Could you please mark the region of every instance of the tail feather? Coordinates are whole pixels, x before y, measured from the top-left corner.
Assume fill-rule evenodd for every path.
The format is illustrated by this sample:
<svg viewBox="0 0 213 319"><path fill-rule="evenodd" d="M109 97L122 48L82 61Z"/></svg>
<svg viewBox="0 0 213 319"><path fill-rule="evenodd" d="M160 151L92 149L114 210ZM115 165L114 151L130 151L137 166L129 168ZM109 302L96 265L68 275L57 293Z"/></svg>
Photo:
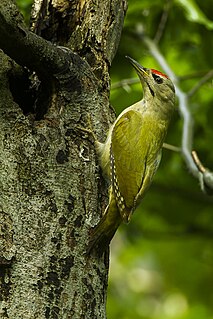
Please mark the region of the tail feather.
<svg viewBox="0 0 213 319"><path fill-rule="evenodd" d="M102 255L108 247L115 233L122 221L119 210L118 209L115 200L111 198L110 202L106 210L99 223L92 229L89 243L87 249L87 254L89 254L94 250L96 251L98 255Z"/></svg>

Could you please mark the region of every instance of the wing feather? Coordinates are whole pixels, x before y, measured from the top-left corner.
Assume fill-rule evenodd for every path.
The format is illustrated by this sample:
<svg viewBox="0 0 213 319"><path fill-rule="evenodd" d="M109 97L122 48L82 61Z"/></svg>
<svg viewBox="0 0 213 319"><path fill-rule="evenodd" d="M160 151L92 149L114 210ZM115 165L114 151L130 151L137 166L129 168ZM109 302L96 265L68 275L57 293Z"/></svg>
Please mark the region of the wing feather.
<svg viewBox="0 0 213 319"><path fill-rule="evenodd" d="M111 166L112 184L113 190L117 199L119 210L124 221L128 221L135 206L143 196L150 184L157 168L160 160L161 147L163 142L163 136L159 135L160 140L159 147L152 129L150 128L150 124L154 124L147 118L143 117L142 113L132 110L127 111L118 120L115 125L112 132L111 147Z"/></svg>

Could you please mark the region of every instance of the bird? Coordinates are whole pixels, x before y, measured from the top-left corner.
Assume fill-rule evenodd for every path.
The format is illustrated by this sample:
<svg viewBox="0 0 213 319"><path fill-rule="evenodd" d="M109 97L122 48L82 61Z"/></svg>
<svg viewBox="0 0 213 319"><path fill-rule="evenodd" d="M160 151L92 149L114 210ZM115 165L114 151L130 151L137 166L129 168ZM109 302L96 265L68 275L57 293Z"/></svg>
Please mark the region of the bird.
<svg viewBox="0 0 213 319"><path fill-rule="evenodd" d="M95 227L91 229L89 243L87 249L88 255L94 248L101 255L108 247L116 231L122 222L129 223L132 215L136 208L141 202L149 187L158 168L161 158L163 143L165 139L172 114L175 108L175 88L169 77L165 74L157 70L144 67L131 57L126 56L136 71L142 85L143 91L143 98L138 102L124 109L111 126L108 133L105 143L101 143L95 138L96 149L104 176L106 176L110 183L109 190L109 201L104 213L99 222Z"/></svg>

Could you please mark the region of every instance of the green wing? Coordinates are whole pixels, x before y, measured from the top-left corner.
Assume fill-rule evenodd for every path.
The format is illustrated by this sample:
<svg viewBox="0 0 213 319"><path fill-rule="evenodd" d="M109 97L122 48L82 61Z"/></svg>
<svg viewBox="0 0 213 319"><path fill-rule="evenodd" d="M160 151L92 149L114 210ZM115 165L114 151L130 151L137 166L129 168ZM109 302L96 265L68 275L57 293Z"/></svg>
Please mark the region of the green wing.
<svg viewBox="0 0 213 319"><path fill-rule="evenodd" d="M121 215L124 221L128 222L135 207L139 203L150 184L158 166L160 161L160 157L163 140L162 134L156 137L154 133L153 126L156 123L148 117L143 117L141 113L131 110L123 114L123 115L116 123L113 129L111 144L111 165L112 185L113 189Z"/></svg>

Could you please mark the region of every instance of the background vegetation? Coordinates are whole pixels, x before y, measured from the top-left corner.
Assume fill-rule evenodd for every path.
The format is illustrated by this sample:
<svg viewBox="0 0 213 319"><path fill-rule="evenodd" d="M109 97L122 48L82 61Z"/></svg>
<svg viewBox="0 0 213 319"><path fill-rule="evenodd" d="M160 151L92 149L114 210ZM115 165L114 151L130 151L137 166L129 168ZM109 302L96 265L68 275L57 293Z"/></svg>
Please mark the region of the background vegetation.
<svg viewBox="0 0 213 319"><path fill-rule="evenodd" d="M140 207L134 215L131 222L128 226L123 225L113 240L111 254L110 277L108 303L108 319L209 319L213 317L213 198L202 193L197 179L191 176L180 153L164 150L161 164L153 184ZM144 44L141 35L145 34L156 41L163 55L180 81L181 90L188 93L213 67L213 22L211 18L213 14L212 1L176 0L172 1L156 0L129 0L129 7L119 48L111 70L112 87L111 94L111 102L117 113L142 97L140 84L117 84L122 80L128 78L136 78L136 74L124 56L129 55L148 67L161 69ZM194 146L205 166L213 171L213 153L212 149L213 133L213 101L212 80L208 79L191 97L189 107L194 120ZM167 142L177 146L181 145L183 121L179 114L177 102L177 111L173 118L167 138ZM24 0L16 0L28 19L30 1Z"/></svg>

